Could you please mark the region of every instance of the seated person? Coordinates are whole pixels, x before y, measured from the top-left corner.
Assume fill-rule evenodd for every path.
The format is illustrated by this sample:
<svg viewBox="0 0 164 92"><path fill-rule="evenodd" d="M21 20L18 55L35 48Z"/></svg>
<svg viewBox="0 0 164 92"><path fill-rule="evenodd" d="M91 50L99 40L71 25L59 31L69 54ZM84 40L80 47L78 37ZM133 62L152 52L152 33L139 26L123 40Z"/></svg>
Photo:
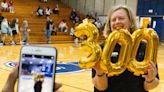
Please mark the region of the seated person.
<svg viewBox="0 0 164 92"><path fill-rule="evenodd" d="M74 20L71 22L76 23L80 23L81 21L80 17L78 16L76 16Z"/></svg>
<svg viewBox="0 0 164 92"><path fill-rule="evenodd" d="M43 0L44 3L47 3L47 0Z"/></svg>
<svg viewBox="0 0 164 92"><path fill-rule="evenodd" d="M70 20L73 20L71 21L75 20L75 18L77 15L76 11L77 10L73 9L70 15Z"/></svg>
<svg viewBox="0 0 164 92"><path fill-rule="evenodd" d="M45 12L46 14L46 16L50 16L51 12L52 13L50 8L48 7L47 7Z"/></svg>
<svg viewBox="0 0 164 92"><path fill-rule="evenodd" d="M67 28L66 20L63 19L60 23L58 27L59 29L59 31L63 32L67 32L68 26Z"/></svg>
<svg viewBox="0 0 164 92"><path fill-rule="evenodd" d="M44 14L44 10L40 5L37 10L37 13L35 13L39 16L43 16Z"/></svg>
<svg viewBox="0 0 164 92"><path fill-rule="evenodd" d="M8 4L9 10L10 13L14 13L14 9L13 2L14 1L10 0Z"/></svg>
<svg viewBox="0 0 164 92"><path fill-rule="evenodd" d="M59 14L59 7L57 3L54 9L53 10L54 15L55 14Z"/></svg>
<svg viewBox="0 0 164 92"><path fill-rule="evenodd" d="M8 2L7 4L6 0L3 0L1 3L1 7L3 12L4 11L8 12L9 11L8 6Z"/></svg>
<svg viewBox="0 0 164 92"><path fill-rule="evenodd" d="M95 19L93 24L97 27L99 31L101 30L102 26L101 22L98 17L97 19Z"/></svg>
<svg viewBox="0 0 164 92"><path fill-rule="evenodd" d="M6 38L7 36L11 36L11 30L8 24L8 22L7 18L4 18L1 24L1 28L0 33L1 31L1 36L2 38L1 39L3 43L4 46L6 43Z"/></svg>

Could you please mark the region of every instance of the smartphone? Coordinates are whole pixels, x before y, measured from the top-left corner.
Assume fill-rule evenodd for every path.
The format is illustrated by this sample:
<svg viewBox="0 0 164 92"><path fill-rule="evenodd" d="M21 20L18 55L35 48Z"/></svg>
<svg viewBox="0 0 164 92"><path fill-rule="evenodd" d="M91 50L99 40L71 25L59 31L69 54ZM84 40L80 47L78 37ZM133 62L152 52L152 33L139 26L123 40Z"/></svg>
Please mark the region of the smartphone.
<svg viewBox="0 0 164 92"><path fill-rule="evenodd" d="M20 55L20 61L19 70L18 87L17 92L53 92L55 77L56 66L57 56L57 52L56 48L52 47L33 46L32 46L24 46L21 48Z"/></svg>

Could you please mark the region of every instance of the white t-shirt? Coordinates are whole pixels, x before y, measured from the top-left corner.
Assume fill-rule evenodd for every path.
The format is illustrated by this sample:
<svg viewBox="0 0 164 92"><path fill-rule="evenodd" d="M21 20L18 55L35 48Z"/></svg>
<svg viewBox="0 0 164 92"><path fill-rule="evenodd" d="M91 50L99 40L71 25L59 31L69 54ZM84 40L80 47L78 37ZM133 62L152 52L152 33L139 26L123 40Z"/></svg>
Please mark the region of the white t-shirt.
<svg viewBox="0 0 164 92"><path fill-rule="evenodd" d="M2 9L3 8L8 8L8 4L3 2L1 4Z"/></svg>

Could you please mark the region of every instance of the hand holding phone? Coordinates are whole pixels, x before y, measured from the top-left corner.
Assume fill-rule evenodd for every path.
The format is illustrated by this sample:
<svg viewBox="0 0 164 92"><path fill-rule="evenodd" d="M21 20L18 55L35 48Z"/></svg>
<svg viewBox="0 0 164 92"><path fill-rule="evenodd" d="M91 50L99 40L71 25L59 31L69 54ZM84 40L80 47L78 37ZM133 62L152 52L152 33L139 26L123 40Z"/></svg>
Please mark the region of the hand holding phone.
<svg viewBox="0 0 164 92"><path fill-rule="evenodd" d="M53 92L54 83L55 75L56 62L57 54L57 50L54 48L50 47L32 46L24 46L23 48L22 46L20 57L19 71L18 88L18 92Z"/></svg>

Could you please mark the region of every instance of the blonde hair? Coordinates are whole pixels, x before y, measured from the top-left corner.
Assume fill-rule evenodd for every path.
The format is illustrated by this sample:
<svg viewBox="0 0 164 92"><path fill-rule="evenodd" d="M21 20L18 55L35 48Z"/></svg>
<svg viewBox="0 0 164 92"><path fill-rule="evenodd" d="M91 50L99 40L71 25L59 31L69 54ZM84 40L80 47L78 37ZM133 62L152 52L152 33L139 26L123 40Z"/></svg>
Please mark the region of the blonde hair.
<svg viewBox="0 0 164 92"><path fill-rule="evenodd" d="M28 27L28 21L27 20L23 20L23 27Z"/></svg>
<svg viewBox="0 0 164 92"><path fill-rule="evenodd" d="M113 7L110 11L107 18L107 21L105 25L103 33L104 37L107 37L111 31L111 28L110 23L112 14L116 11L121 9L125 10L129 19L131 23L130 29L130 33L133 33L137 28L136 23L136 19L133 14L131 10L131 9L124 5L120 5Z"/></svg>

